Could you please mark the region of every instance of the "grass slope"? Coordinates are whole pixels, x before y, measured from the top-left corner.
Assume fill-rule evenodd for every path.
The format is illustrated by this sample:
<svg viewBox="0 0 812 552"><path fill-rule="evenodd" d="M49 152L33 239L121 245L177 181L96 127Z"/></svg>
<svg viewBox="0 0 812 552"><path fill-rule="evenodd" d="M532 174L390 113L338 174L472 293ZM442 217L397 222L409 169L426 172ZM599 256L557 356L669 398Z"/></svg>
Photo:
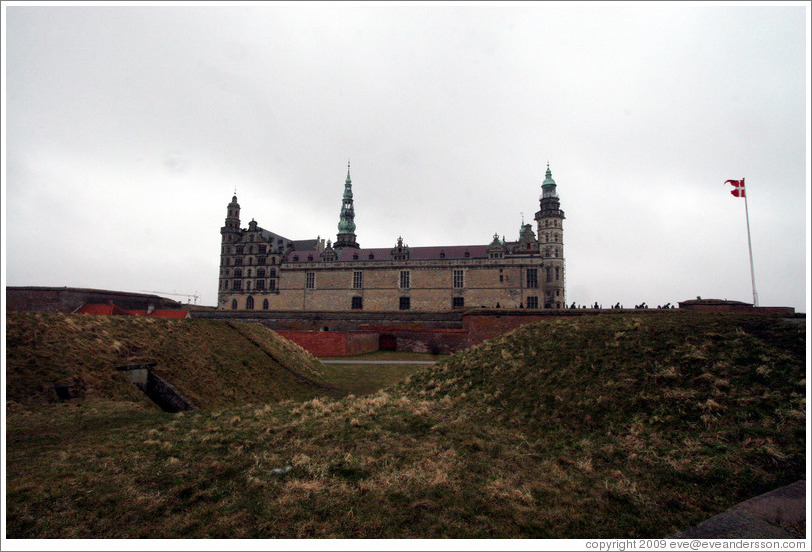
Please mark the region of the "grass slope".
<svg viewBox="0 0 812 552"><path fill-rule="evenodd" d="M760 492L803 478L805 468L805 326L765 317L670 315L583 317L546 321L526 326L414 374L407 381L374 395L333 400L325 398L170 414L140 410L132 415L118 404L74 409L60 405L34 412L8 412L7 533L10 538L50 537L437 538L572 538L669 536Z"/></svg>
<svg viewBox="0 0 812 552"><path fill-rule="evenodd" d="M69 315L33 313L8 313L6 367L7 373L7 400L24 405L40 404L54 399L52 383L69 383L87 399L125 400L143 404L152 403L116 370L117 366L157 361L154 372L170 382L197 406L203 408L286 399L304 399L323 393L320 387L320 363L306 351L259 325L200 320L173 320L118 316Z"/></svg>

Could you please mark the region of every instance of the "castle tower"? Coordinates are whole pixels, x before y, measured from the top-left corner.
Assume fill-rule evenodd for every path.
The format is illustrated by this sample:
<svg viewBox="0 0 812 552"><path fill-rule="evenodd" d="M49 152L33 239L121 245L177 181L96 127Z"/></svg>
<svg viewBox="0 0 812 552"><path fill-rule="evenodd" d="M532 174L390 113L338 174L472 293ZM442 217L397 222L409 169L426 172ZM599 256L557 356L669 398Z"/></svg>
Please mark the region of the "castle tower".
<svg viewBox="0 0 812 552"><path fill-rule="evenodd" d="M348 161L348 171L346 179L338 228L337 240L333 245L333 249L352 248L358 249L359 246L356 240L354 217L353 197L351 185L350 166Z"/></svg>
<svg viewBox="0 0 812 552"><path fill-rule="evenodd" d="M545 178L542 184L542 194L540 198L540 210L535 215L540 250L542 257L542 273L540 278L544 292L544 308L566 308L563 238L563 227L564 213L560 208L560 204L556 189L556 184L552 177L548 162Z"/></svg>
<svg viewBox="0 0 812 552"><path fill-rule="evenodd" d="M233 196L231 199L231 203L228 204L226 215L226 225L221 228L220 232L223 236L223 244L227 241L234 241L233 239L229 240L226 240L226 236L230 236L234 234L239 234L240 230L240 205L237 201L237 196Z"/></svg>
<svg viewBox="0 0 812 552"><path fill-rule="evenodd" d="M235 243L239 241L241 232L240 225L240 205L238 204L236 195L234 195L227 207L227 215L225 219L225 224L221 229L221 257L219 281L218 294L218 305L224 301L224 293L228 288L228 280L230 276L229 261L230 257L235 251Z"/></svg>

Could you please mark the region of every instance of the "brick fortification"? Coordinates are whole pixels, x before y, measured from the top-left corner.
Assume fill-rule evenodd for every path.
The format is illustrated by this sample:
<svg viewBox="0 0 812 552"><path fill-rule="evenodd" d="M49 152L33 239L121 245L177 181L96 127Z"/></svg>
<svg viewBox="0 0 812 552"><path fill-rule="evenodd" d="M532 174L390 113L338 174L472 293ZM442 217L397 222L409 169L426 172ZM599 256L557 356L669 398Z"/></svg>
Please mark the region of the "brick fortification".
<svg viewBox="0 0 812 552"><path fill-rule="evenodd" d="M409 247L400 236L391 248L361 248L357 240L350 173L348 166L336 243L322 239L292 240L263 228L253 219L245 229L240 225L240 206L235 195L228 205L222 235L217 309L245 311L385 312L389 311L440 312L470 307L543 309L566 307L563 241L564 212L560 208L555 182L548 165L535 220L536 228L522 222L517 240L509 241L496 235L487 244Z"/></svg>

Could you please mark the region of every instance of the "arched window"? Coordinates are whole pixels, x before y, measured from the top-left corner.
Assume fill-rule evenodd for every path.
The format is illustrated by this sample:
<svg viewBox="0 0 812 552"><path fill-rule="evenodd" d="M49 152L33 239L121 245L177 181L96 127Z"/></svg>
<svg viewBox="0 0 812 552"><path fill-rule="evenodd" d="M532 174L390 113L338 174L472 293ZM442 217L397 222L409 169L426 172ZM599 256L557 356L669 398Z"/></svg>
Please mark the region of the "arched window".
<svg viewBox="0 0 812 552"><path fill-rule="evenodd" d="M263 307L262 305L263 310L268 310L269 306L269 304L268 299L264 299L263 302Z"/></svg>
<svg viewBox="0 0 812 552"><path fill-rule="evenodd" d="M235 299L232 300L231 308L234 310L238 309L237 308L237 300Z"/></svg>
<svg viewBox="0 0 812 552"><path fill-rule="evenodd" d="M246 300L246 309L251 310L255 309L254 308L254 301L253 297L249 296Z"/></svg>

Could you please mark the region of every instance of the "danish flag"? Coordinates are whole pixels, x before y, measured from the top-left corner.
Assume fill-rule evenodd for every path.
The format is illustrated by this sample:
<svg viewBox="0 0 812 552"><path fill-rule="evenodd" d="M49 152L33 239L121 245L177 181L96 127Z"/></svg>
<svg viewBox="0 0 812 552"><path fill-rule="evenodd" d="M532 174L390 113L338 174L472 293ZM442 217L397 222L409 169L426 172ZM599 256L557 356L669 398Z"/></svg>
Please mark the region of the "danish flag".
<svg viewBox="0 0 812 552"><path fill-rule="evenodd" d="M735 188L730 191L733 196L738 197L745 197L745 186L744 179L740 180L728 180L724 183L730 183Z"/></svg>

